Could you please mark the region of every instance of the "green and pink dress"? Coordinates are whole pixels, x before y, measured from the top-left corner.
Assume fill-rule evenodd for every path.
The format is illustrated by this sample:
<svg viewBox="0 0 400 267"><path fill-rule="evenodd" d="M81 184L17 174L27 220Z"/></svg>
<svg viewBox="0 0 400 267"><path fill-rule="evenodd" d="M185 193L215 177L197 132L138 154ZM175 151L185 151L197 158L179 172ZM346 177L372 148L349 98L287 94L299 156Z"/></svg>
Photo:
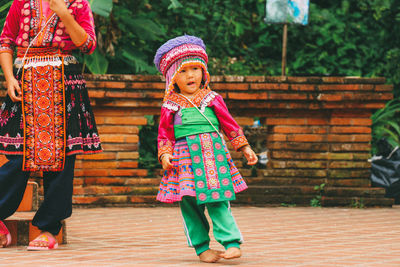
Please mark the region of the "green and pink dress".
<svg viewBox="0 0 400 267"><path fill-rule="evenodd" d="M157 197L158 201L169 203L181 201L183 196L191 196L196 197L199 204L229 200L235 200L235 194L246 189L247 185L236 167L220 134L215 131L214 127L221 129L227 137L236 151L248 143L243 131L230 114L222 97L215 92L208 89L202 89L193 97L192 101L211 122L214 128L210 123L192 104L179 94L173 93L164 101L161 111L158 140L159 159L165 153L173 155L173 168L164 172Z"/></svg>

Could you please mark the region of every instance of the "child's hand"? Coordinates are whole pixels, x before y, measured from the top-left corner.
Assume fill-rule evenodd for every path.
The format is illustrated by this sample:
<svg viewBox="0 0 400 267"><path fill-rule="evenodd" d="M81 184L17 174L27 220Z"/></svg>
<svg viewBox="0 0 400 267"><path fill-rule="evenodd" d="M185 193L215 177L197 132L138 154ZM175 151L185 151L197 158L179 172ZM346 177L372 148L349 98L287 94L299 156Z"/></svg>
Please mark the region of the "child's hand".
<svg viewBox="0 0 400 267"><path fill-rule="evenodd" d="M254 165L258 162L258 158L255 153L251 148L249 145L247 145L243 147L242 146L241 150L243 153L248 162L246 163L249 165Z"/></svg>
<svg viewBox="0 0 400 267"><path fill-rule="evenodd" d="M172 168L173 167L172 162L173 156L170 154L166 154L162 155L162 166L164 170L168 170Z"/></svg>

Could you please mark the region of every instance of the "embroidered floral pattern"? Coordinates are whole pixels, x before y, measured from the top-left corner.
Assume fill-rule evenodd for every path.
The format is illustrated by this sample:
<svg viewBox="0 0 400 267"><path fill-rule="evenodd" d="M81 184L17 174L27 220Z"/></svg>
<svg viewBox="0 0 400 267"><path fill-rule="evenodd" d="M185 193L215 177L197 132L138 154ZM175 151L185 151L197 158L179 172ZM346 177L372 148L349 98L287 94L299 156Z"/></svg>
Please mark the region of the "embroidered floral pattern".
<svg viewBox="0 0 400 267"><path fill-rule="evenodd" d="M212 91L208 88L209 89L203 89L199 90L196 94L191 100L195 105L199 107L203 105L207 106L215 97L216 93ZM192 104L185 98L179 94L175 93L172 93L167 99L164 103L167 102L169 105L174 106L178 106L181 108L185 108L192 107Z"/></svg>
<svg viewBox="0 0 400 267"><path fill-rule="evenodd" d="M246 145L248 145L248 142L245 136L243 135L241 136L236 137L238 138L233 139L230 141L233 147L236 151L240 148Z"/></svg>
<svg viewBox="0 0 400 267"><path fill-rule="evenodd" d="M11 111L5 109L6 105L7 104L3 103L0 110L0 126L3 127L9 120L9 119L14 117L17 110L17 108L16 104L13 105L11 109Z"/></svg>
<svg viewBox="0 0 400 267"><path fill-rule="evenodd" d="M160 157L164 154L166 153L172 155L173 151L173 147L171 141L167 140L161 140L158 144L158 158L161 159Z"/></svg>
<svg viewBox="0 0 400 267"><path fill-rule="evenodd" d="M62 66L49 66L27 68L24 72L23 85L23 102L25 123L24 132L25 139L24 146L24 161L23 170L28 171L35 171L39 170L52 171L60 171L64 168L65 150L65 120L65 110L64 87L62 81Z"/></svg>

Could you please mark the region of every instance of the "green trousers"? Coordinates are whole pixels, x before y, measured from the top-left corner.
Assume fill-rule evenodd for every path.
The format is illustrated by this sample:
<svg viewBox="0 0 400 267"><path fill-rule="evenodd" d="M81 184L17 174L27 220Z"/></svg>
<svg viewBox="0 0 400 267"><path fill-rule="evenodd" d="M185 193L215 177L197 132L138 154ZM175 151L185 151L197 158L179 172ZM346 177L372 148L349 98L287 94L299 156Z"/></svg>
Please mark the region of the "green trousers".
<svg viewBox="0 0 400 267"><path fill-rule="evenodd" d="M240 243L242 243L242 236L232 215L229 202L226 201L197 205L196 198L188 196L183 196L180 206L183 218L185 231L189 246L194 247L197 255L199 255L203 252L209 249L210 238L209 235L210 226L205 215L205 210L206 206L213 225L213 232L215 239L227 249L231 247L240 247Z"/></svg>

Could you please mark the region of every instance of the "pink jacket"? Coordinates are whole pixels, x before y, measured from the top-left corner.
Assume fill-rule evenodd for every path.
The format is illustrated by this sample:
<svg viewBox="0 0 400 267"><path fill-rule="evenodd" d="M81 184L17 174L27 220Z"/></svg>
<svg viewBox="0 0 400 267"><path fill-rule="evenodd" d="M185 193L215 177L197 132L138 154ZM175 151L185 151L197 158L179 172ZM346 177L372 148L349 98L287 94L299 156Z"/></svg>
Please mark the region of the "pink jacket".
<svg viewBox="0 0 400 267"><path fill-rule="evenodd" d="M48 20L50 20L46 27L37 38L32 47L55 47L59 48L65 53L70 54L71 51L78 48L84 53L91 54L94 50L96 46L96 40L93 16L89 4L87 0L65 0L69 11L78 23L86 31L86 40L77 46L73 43L66 31L65 26L57 16L51 17L52 11L46 13L46 7L42 3L43 0L14 0L7 15L3 30L0 36L0 53L7 52L12 54L15 46L24 47L28 47L29 44Z"/></svg>
<svg viewBox="0 0 400 267"><path fill-rule="evenodd" d="M208 89L202 89L196 94L192 100L194 104L201 108L209 107L213 109L219 121L221 129L227 137L235 150L237 150L246 145L248 145L248 141L244 135L243 131L231 115L222 97L215 92ZM163 153L173 154L173 148L175 143L174 130L174 124L178 119L176 117L179 110L183 108L193 107L187 100L176 93L173 93L162 105L158 133L158 159Z"/></svg>

